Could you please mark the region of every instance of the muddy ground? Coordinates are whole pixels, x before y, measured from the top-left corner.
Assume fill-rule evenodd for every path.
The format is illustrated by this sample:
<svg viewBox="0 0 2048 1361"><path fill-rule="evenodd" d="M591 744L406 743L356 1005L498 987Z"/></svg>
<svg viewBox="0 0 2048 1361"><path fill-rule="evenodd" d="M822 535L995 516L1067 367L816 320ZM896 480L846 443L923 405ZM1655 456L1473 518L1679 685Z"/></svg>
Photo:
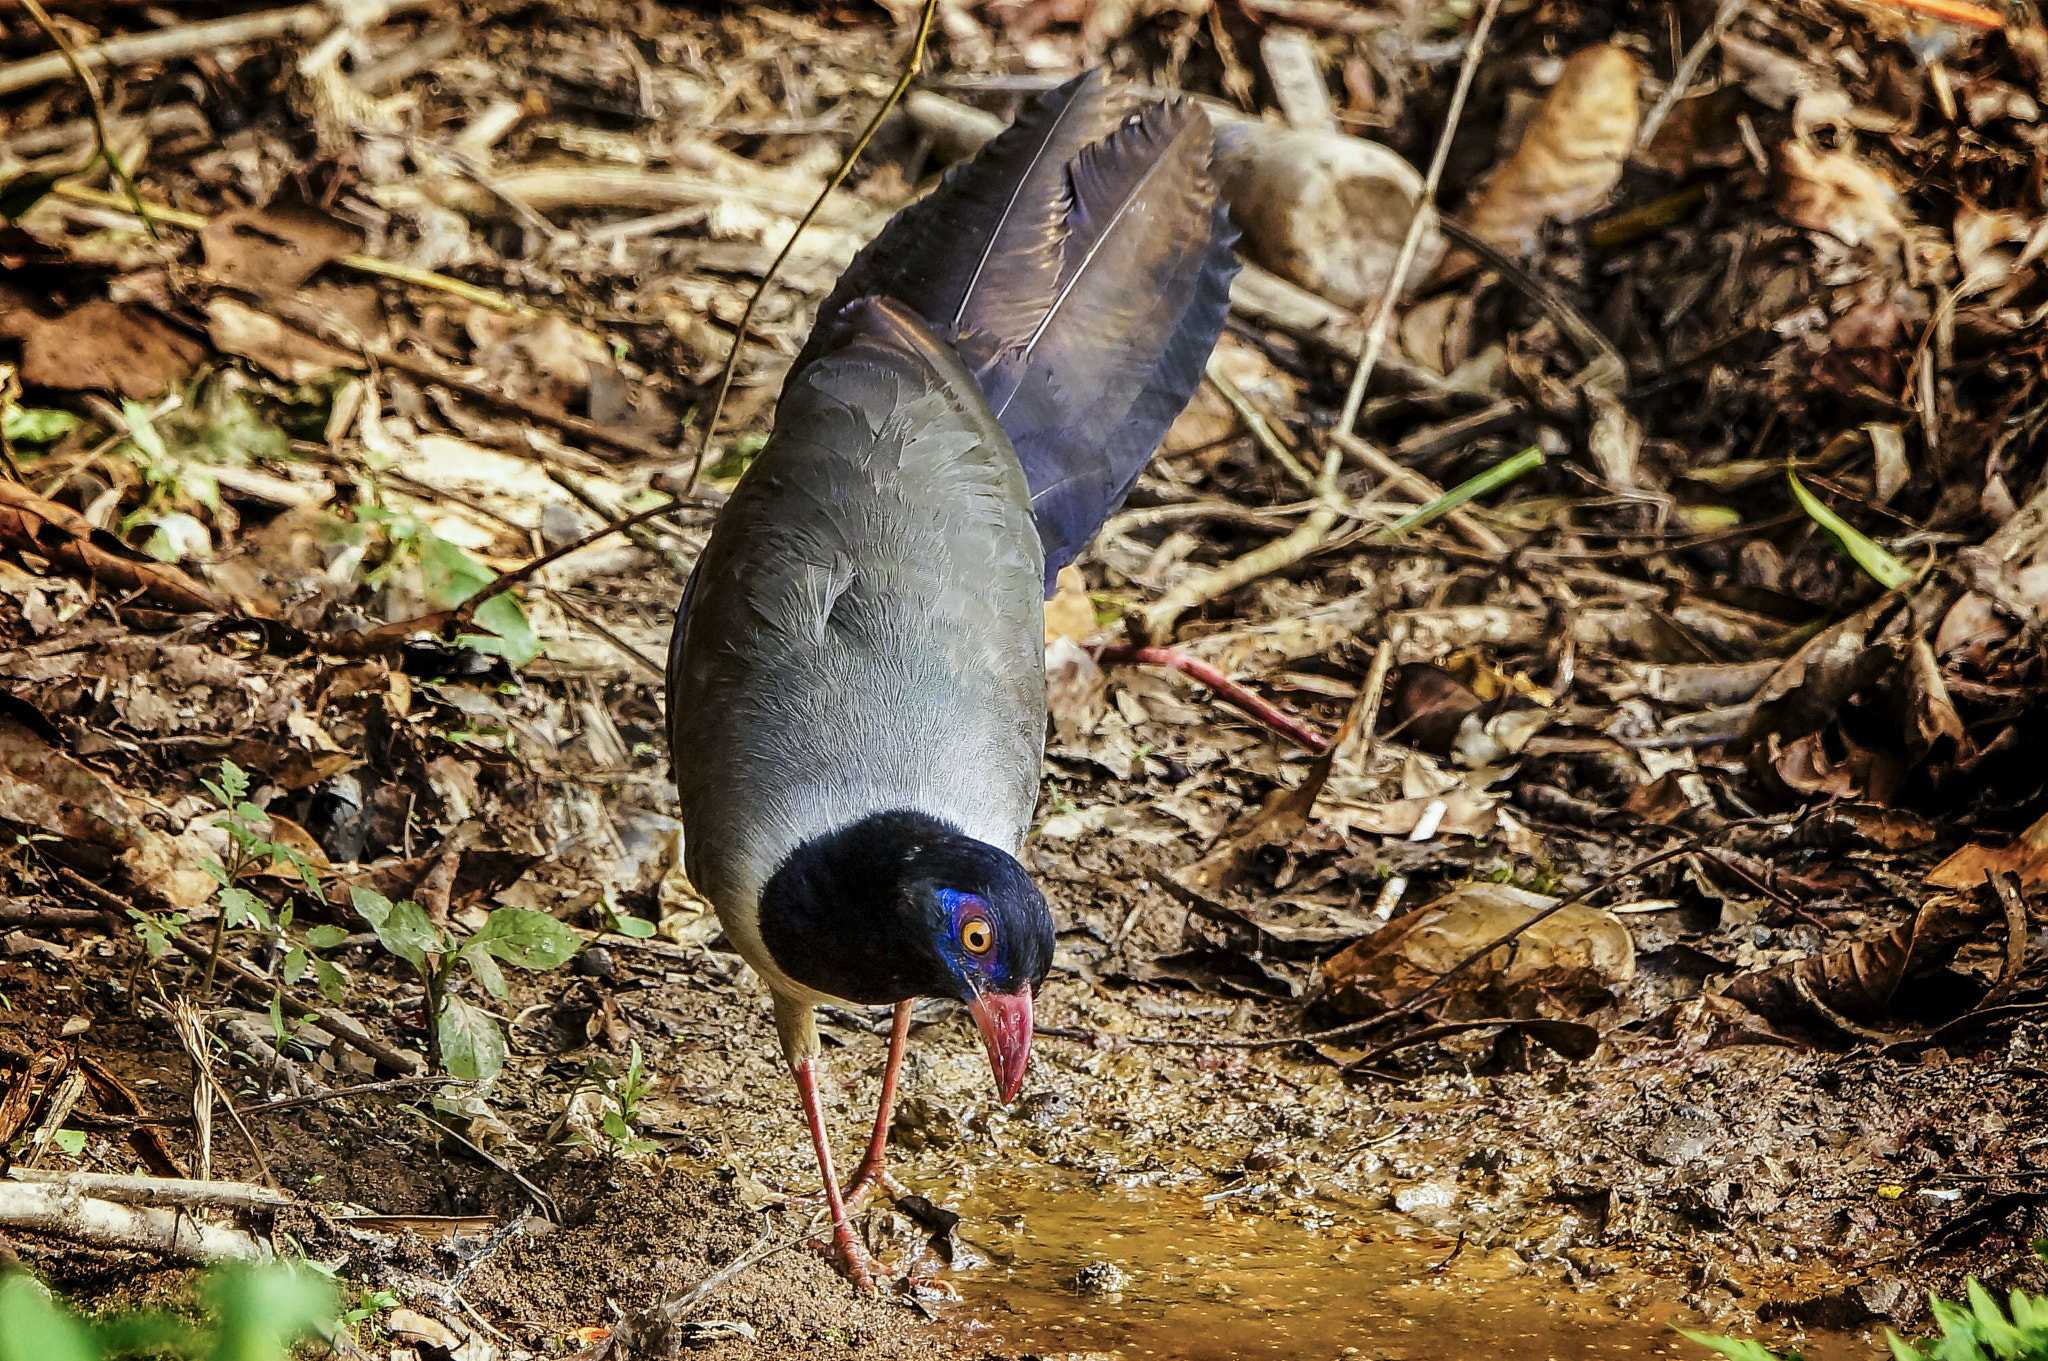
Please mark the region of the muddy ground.
<svg viewBox="0 0 2048 1361"><path fill-rule="evenodd" d="M683 1310L674 1340L702 1356L1053 1354L1048 1319L1012 1309L1013 1264L1070 1258L1074 1315L1105 1310L1118 1250L1062 1232L1063 1215L1113 1188L1259 1243L1327 1244L1326 1263L1419 1244L1414 1279L1519 1280L1538 1304L1835 1334L1921 1322L1926 1290L2048 1285L2030 1242L2048 1233L2042 636L2048 621L2041 176L2048 37L2023 17L1933 22L1910 7L1500 4L1478 46L1471 7L947 4L919 90L803 236L756 315L699 481L690 473L742 307L908 53L912 6L399 6L328 43L229 38L115 70L104 99L160 244L104 169L76 83L20 72L52 39L20 9L0 7L0 171L26 211L0 241L0 400L11 467L0 498L0 1133L9 1159L59 1170L195 1172L195 1055L243 1109L305 1090L392 1082L426 1060L426 994L356 910L367 887L464 937L500 907L543 913L582 935L575 960L458 994L505 1026L505 1069L486 1085L416 1085L211 1120L211 1175L274 1180L303 1203L251 1224L455 1329L465 1357L559 1354L769 1248ZM1503 259L1430 238L1348 443L1332 434L1380 288L1350 294L1309 214L1305 253L1246 248L1299 287L1248 270L1208 388L1048 612L1054 732L1030 863L1056 909L1061 945L1024 1094L1004 1110L962 1015L921 1009L894 1139L904 1180L966 1220L885 1205L862 1220L880 1252L961 1297L859 1299L801 1245L816 1172L759 989L682 878L658 680L673 602L820 298L862 240L1025 94L1095 64L1314 133L1376 138L1418 168L1450 127L1442 202ZM159 1257L0 1225L11 1250L88 1304L170 1293L185 1273ZM884 1046L873 1017L827 1017L828 1101L844 1150L863 1135ZM480 585L685 486L686 505L522 579L511 614L448 617ZM267 913L225 936L247 978L205 987L200 966L223 906L209 858ZM214 793L224 758L250 774L251 832L285 848L237 862ZM1544 460L1453 513L1398 519L1528 449ZM157 22L83 2L53 7L76 43ZM340 1010L266 1056L272 998ZM1409 215L1347 238L1386 282ZM388 1305L357 1327L371 1354L433 1343L390 1334ZM1190 657L1248 688L1264 719L1189 675ZM1163 1273L1127 1293L1231 1306ZM189 1048L172 1021L185 1001L212 1039ZM653 1084L642 1100L618 1092L636 1050ZM324 998L293 947L342 972ZM1474 50L1476 83L1451 123L1459 63ZM352 1020L383 1058L335 1040Z"/></svg>

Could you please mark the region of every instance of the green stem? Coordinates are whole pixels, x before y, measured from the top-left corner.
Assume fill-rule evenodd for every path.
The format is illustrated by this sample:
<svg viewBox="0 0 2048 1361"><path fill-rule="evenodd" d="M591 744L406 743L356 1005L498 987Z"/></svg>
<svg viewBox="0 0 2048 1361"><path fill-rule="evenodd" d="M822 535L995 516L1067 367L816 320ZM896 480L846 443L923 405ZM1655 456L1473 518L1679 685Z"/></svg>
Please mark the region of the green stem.
<svg viewBox="0 0 2048 1361"><path fill-rule="evenodd" d="M431 1070L438 1072L443 1070L443 1066L439 1033L439 1013L441 1009L441 1000L446 984L446 970L452 968L453 955L445 957L445 964L423 970L426 993L426 1017L428 1053Z"/></svg>
<svg viewBox="0 0 2048 1361"><path fill-rule="evenodd" d="M1372 542L1380 544L1391 543L1410 531L1428 524L1466 503L1503 487L1543 464L1546 460L1539 448L1531 447L1451 489L1435 500L1397 519L1372 537Z"/></svg>
<svg viewBox="0 0 2048 1361"><path fill-rule="evenodd" d="M200 992L202 999L210 998L213 988L217 963L223 948L225 931L225 908L217 908L216 922L210 946L209 954L203 974Z"/></svg>

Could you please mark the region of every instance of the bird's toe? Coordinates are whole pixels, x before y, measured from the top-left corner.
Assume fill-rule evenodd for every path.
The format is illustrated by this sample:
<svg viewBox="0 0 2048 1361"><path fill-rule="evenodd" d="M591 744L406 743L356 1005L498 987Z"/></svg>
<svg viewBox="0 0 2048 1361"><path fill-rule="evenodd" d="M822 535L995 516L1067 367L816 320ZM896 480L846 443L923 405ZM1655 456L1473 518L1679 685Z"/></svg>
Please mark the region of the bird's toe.
<svg viewBox="0 0 2048 1361"><path fill-rule="evenodd" d="M818 1251L858 1290L864 1293L877 1293L880 1282L889 1279L890 1274L859 1240L847 1223L835 1225L831 1241L812 1240L811 1246Z"/></svg>

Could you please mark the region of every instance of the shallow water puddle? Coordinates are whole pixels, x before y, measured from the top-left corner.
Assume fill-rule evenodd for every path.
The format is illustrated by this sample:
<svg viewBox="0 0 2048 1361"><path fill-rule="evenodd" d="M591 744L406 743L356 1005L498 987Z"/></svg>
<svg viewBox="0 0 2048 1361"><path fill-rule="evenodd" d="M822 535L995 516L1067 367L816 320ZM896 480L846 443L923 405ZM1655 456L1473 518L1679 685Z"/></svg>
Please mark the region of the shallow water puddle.
<svg viewBox="0 0 2048 1361"><path fill-rule="evenodd" d="M1512 1255L1463 1250L1398 1216L1344 1213L1319 1228L1266 1212L1254 1201L1205 1201L1192 1191L1100 1187L1079 1176L1020 1168L1004 1175L983 1171L974 1192L955 1205L967 1214L966 1239L995 1260L958 1280L977 1339L1032 1354L1103 1353L1128 1361L1212 1361L1259 1357L1375 1361L1538 1361L1573 1358L1706 1357L1708 1352L1673 1333L1671 1326L1703 1327L1697 1316L1677 1303L1653 1302L1626 1316L1595 1293L1580 1294L1550 1278L1526 1273ZM1810 1361L1862 1360L1878 1353L1854 1338L1807 1336L1795 1340ZM1685 1286L1674 1281L1665 1297L1674 1302ZM1783 1348L1794 1338L1759 1338Z"/></svg>

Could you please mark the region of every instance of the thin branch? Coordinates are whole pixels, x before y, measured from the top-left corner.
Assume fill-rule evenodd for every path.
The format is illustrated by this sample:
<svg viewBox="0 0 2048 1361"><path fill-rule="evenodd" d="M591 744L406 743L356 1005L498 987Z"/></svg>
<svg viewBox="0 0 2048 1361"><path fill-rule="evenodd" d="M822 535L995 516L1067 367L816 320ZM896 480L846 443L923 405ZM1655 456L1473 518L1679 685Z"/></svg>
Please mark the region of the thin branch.
<svg viewBox="0 0 2048 1361"><path fill-rule="evenodd" d="M1722 0L1714 20L1682 57L1667 88L1640 124L1631 155L1639 155L1651 142L1679 100L1683 98L1709 53L1741 14L1748 0Z"/></svg>
<svg viewBox="0 0 2048 1361"><path fill-rule="evenodd" d="M1435 220L1435 199L1455 133L1501 0L1487 0L1467 49L1434 154L1386 291L1382 294L1366 332L1364 345L1355 365L1351 383L1336 429L1350 434L1363 401L1365 389L1385 342L1386 325L1400 296L1426 229ZM1324 474L1325 483L1333 481L1340 454L1334 447L1327 456Z"/></svg>
<svg viewBox="0 0 2048 1361"><path fill-rule="evenodd" d="M104 106L98 85L38 0L21 0L21 4L57 48L86 94L96 147L96 158L104 161L126 194L131 209L140 219L153 242L162 239L129 172L114 149L107 126Z"/></svg>
<svg viewBox="0 0 2048 1361"><path fill-rule="evenodd" d="M1312 495L1321 495L1316 477L1278 436L1264 416L1221 370L1213 352L1205 368L1205 378L1243 423L1256 442L1292 477Z"/></svg>
<svg viewBox="0 0 2048 1361"><path fill-rule="evenodd" d="M779 251L742 311L713 403L684 484L685 492L693 487L717 429L757 307L800 238L822 210L829 196L844 183L887 115L895 108L922 68L927 41L935 19L939 0L925 0L905 67L892 90L877 109Z"/></svg>

